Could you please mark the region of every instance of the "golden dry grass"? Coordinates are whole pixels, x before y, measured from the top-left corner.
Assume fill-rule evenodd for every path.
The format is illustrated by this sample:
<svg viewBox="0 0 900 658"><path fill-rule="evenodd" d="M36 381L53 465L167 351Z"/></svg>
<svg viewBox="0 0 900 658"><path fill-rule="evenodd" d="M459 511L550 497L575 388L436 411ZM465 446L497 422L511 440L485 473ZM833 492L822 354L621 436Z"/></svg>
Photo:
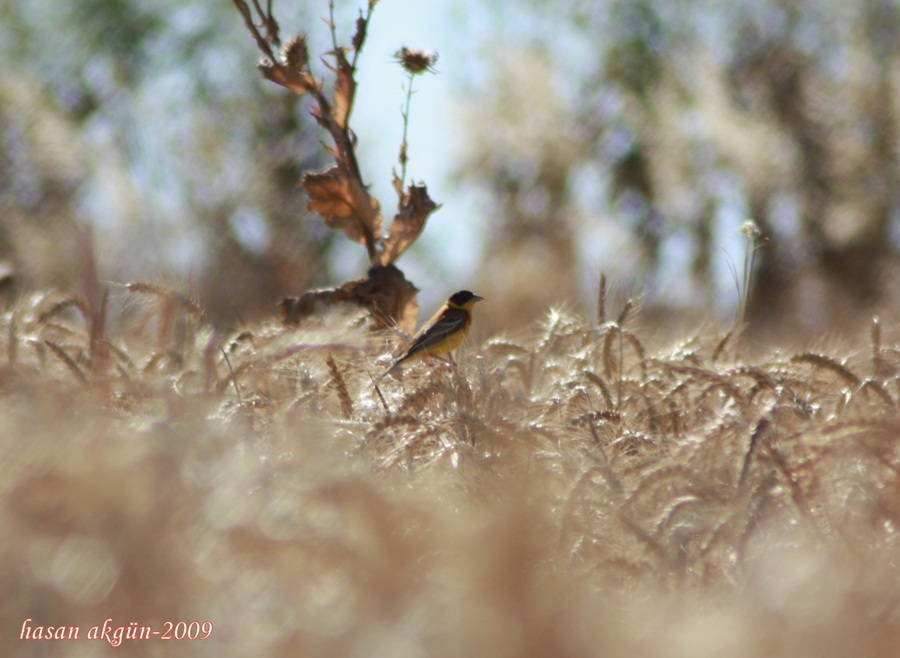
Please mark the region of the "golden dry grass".
<svg viewBox="0 0 900 658"><path fill-rule="evenodd" d="M161 630L165 621L213 621L213 636L203 641L125 640L118 655L301 656L780 656L897 655L900 603L897 562L900 521L900 352L877 331L855 352L772 353L751 363L736 359L734 337L707 331L664 349L644 343L640 329L551 312L530 342L496 339L466 349L459 368L419 365L381 383L382 401L371 383L380 346L358 328L360 318L336 315L300 331L262 324L223 338L204 325L200 310L168 291L146 287L127 291L152 302L120 329L111 331L90 304L45 293L22 300L4 315L0 329L0 565L1 655L102 655L104 641L21 642L22 621L44 626L140 623Z"/></svg>

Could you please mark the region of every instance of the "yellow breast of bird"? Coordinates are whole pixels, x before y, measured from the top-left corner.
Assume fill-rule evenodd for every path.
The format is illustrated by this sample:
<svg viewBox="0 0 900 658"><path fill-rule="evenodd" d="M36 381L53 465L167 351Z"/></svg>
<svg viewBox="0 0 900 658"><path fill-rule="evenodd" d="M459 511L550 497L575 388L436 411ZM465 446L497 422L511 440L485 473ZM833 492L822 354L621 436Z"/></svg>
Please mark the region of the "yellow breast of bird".
<svg viewBox="0 0 900 658"><path fill-rule="evenodd" d="M468 321L460 330L452 334L439 344L427 350L428 353L432 355L443 355L457 348L464 340L468 332L469 326Z"/></svg>

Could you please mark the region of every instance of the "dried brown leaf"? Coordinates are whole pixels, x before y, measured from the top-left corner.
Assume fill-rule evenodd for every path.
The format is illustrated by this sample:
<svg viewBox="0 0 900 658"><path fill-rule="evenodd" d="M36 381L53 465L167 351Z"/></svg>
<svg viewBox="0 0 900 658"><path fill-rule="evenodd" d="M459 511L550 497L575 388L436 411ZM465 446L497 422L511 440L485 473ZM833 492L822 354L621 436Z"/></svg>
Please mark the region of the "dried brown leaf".
<svg viewBox="0 0 900 658"><path fill-rule="evenodd" d="M298 298L285 298L277 304L285 324L290 325L300 324L305 319L313 315L323 308L351 300L348 290L344 287L311 290L304 293Z"/></svg>
<svg viewBox="0 0 900 658"><path fill-rule="evenodd" d="M343 50L339 48L334 55L337 63L332 118L335 124L344 131L347 127L356 88L356 83L353 76L354 72L353 66L349 63Z"/></svg>
<svg viewBox="0 0 900 658"><path fill-rule="evenodd" d="M308 209L318 213L329 227L343 231L350 239L367 245L373 244L381 229L381 217L378 203L358 180L351 176L342 167L336 166L324 172L306 174L301 180L301 185L309 196Z"/></svg>
<svg viewBox="0 0 900 658"><path fill-rule="evenodd" d="M336 304L350 302L369 309L375 322L376 327L381 329L398 327L407 333L412 333L415 329L418 313L417 294L418 290L406 279L400 270L393 266L374 266L369 271L367 277L348 282L339 287L313 290L308 291L298 298L283 299L278 305L281 312L284 323L290 325L302 323L305 319L328 307Z"/></svg>
<svg viewBox="0 0 900 658"><path fill-rule="evenodd" d="M400 270L391 264L387 266L375 266L370 269L366 278L345 284L353 301L370 309L378 327L383 328L398 327L407 333L414 333L418 315L417 290L404 276Z"/></svg>
<svg viewBox="0 0 900 658"><path fill-rule="evenodd" d="M280 63L274 63L270 60L264 59L258 66L264 77L269 80L299 94L307 93L319 89L319 84L311 74L304 70L300 71L295 69L290 68Z"/></svg>
<svg viewBox="0 0 900 658"><path fill-rule="evenodd" d="M428 196L427 187L423 184L410 186L399 211L392 222L389 233L385 241L385 247L381 257L381 263L385 265L392 264L417 238L423 229L428 217L439 206Z"/></svg>

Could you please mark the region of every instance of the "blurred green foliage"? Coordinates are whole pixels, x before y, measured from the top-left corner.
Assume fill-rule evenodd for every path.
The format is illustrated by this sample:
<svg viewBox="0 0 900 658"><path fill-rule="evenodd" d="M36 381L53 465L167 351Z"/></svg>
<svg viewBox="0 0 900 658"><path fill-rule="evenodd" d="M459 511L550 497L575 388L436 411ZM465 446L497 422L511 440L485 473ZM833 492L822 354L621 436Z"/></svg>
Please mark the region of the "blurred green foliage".
<svg viewBox="0 0 900 658"><path fill-rule="evenodd" d="M497 9L493 16L499 29L484 57L494 68L474 109L477 128L461 178L484 188L502 220L493 229L485 279L504 283L525 278L526 267L553 274L554 283L542 276L536 287L570 292L582 285L586 268L595 282L598 265L618 278L633 278L650 308L703 313L735 297L735 285L723 250L740 255L739 225L751 216L763 230L748 308L751 325L764 332L777 326L802 333L854 322L864 324L872 307L897 309L898 239L900 232L900 6L896 0L824 3L815 0L718 2L653 0L589 2L569 0L554 3L532 2ZM507 297L510 314L530 303L530 285Z"/></svg>
<svg viewBox="0 0 900 658"><path fill-rule="evenodd" d="M6 2L0 12L0 54L7 63L0 77L0 258L14 264L20 288L48 286L72 287L84 255L75 245L86 224L92 226L105 276L115 280L189 277L191 289L216 321L234 323L240 315L270 313L278 298L329 278L325 255L332 239L328 231L306 219L305 203L296 188L302 169L317 168L323 161L317 135L298 98L267 87L253 66L255 54L232 4L165 0L148 4L123 0L96 0L66 4L23 1Z"/></svg>

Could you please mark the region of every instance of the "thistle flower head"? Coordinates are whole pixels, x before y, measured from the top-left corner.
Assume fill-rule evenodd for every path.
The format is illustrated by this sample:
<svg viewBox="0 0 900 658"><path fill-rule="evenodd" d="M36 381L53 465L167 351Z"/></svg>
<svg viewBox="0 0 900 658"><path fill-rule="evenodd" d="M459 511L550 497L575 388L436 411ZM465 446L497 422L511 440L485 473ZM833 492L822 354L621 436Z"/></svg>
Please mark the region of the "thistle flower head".
<svg viewBox="0 0 900 658"><path fill-rule="evenodd" d="M430 72L434 73L434 66L438 60L438 54L432 51L421 49L410 49L404 46L394 54L395 58L408 73L415 75L426 72Z"/></svg>
<svg viewBox="0 0 900 658"><path fill-rule="evenodd" d="M305 69L308 63L309 58L308 49L305 37L301 35L297 35L289 40L285 45L282 51L282 57L285 64L294 72L299 72Z"/></svg>
<svg viewBox="0 0 900 658"><path fill-rule="evenodd" d="M754 241L760 237L762 233L760 228L754 220L748 219L740 226L740 233Z"/></svg>

